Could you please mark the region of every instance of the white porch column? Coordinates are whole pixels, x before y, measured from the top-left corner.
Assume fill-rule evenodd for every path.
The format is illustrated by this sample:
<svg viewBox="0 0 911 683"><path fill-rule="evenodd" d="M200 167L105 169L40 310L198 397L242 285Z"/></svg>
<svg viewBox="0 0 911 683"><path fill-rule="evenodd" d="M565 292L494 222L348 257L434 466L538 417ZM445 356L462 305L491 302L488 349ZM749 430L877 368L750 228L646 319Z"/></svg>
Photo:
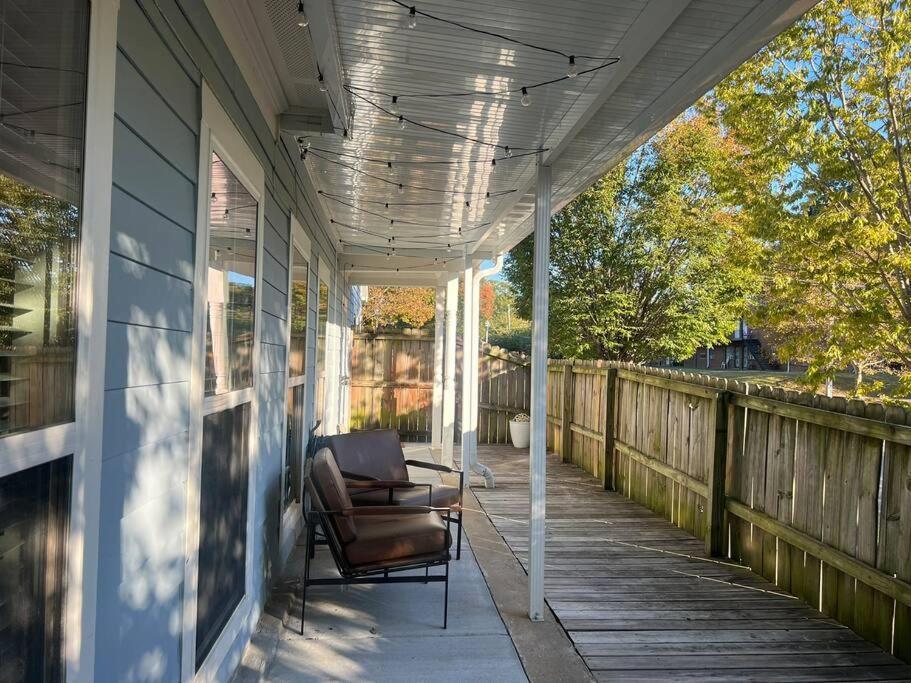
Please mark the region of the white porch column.
<svg viewBox="0 0 911 683"><path fill-rule="evenodd" d="M477 380L472 374L473 368L472 357L472 335L474 335L473 322L475 318L473 310L473 263L472 256L466 252L463 280L462 368L461 405L462 410L461 419L461 469L466 473L465 483L468 487L469 473L472 464L471 435L472 384Z"/></svg>
<svg viewBox="0 0 911 683"><path fill-rule="evenodd" d="M436 289L435 303L433 373L432 409L431 430L431 445L436 448L442 445L443 409L442 403L443 397L443 373L444 351L444 306L446 289L439 285Z"/></svg>
<svg viewBox="0 0 911 683"><path fill-rule="evenodd" d="M529 464L530 471L529 568L529 616L532 621L538 621L544 618L545 503L546 485L546 391L548 348L549 264L550 239L549 230L551 206L551 167L543 164L539 154L538 162L535 213L532 335L531 360L531 434Z"/></svg>
<svg viewBox="0 0 911 683"><path fill-rule="evenodd" d="M442 450L441 463L452 468L454 463L453 454L454 447L455 405L455 394L457 327L458 289L459 277L456 273L446 283L445 322L444 326L445 332L444 367L442 425Z"/></svg>

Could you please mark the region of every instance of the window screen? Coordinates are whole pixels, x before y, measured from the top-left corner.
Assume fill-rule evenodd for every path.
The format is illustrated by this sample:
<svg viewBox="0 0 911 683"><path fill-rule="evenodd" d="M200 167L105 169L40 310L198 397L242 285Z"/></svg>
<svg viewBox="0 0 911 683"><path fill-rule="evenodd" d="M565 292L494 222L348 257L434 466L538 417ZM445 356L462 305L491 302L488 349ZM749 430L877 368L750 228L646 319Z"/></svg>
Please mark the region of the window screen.
<svg viewBox="0 0 911 683"><path fill-rule="evenodd" d="M62 681L62 618L71 472L71 456L48 464L31 468L0 479L0 682Z"/></svg>
<svg viewBox="0 0 911 683"><path fill-rule="evenodd" d="M245 593L245 575L248 481L247 435L249 426L249 404L245 403L233 408L205 416L203 422L203 440L200 488L200 511L196 648L196 664L199 668Z"/></svg>

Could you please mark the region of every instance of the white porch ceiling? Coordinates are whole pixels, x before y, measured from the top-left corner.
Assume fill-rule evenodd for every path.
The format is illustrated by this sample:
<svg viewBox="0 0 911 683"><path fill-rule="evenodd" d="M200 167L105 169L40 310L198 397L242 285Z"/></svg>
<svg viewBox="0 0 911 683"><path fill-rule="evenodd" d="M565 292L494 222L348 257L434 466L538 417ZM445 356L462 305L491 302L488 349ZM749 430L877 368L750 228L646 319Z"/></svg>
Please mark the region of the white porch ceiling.
<svg viewBox="0 0 911 683"><path fill-rule="evenodd" d="M416 29L407 29L407 9L389 0L306 0L307 14L318 17L301 36L302 49L315 69L333 72L312 55L336 54L343 75L327 80L332 101L318 103L330 109L342 99L350 115L349 135L327 134L313 138L305 165L341 246L345 266L356 283L435 281L466 250L479 257L506 251L531 232L534 200L535 155L518 158L521 149L547 148L542 158L553 166L555 211L568 202L813 5L817 0L565 0L559 3L543 0L464 1L428 0L417 3L418 10L570 54L620 57L618 65L530 91L532 106L522 107L519 95L409 99L406 95L511 89L566 75L566 59L419 16ZM344 86L390 110L390 97L372 91L399 95L401 114L417 122L513 149L513 159L503 160L503 151L411 125L401 130L397 119L344 90ZM269 2L274 36L286 36L297 12L280 12ZM288 61L279 71L300 78L301 60L291 55L286 47L269 51ZM579 60L580 71L600 62ZM291 96L290 105L314 106ZM392 161L390 168L371 159ZM384 255L395 245L395 257Z"/></svg>

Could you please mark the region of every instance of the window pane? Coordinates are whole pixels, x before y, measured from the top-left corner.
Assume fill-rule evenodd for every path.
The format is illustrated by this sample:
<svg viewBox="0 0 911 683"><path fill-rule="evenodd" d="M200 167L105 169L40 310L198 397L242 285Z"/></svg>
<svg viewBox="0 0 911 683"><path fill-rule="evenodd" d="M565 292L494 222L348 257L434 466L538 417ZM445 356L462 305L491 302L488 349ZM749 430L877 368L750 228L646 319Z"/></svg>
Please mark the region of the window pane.
<svg viewBox="0 0 911 683"><path fill-rule="evenodd" d="M252 361L254 330L257 222L258 206L255 200L221 159L213 152L211 162L210 230L208 264L205 395L221 394L252 386Z"/></svg>
<svg viewBox="0 0 911 683"><path fill-rule="evenodd" d="M0 479L0 681L6 682L62 680L61 636L63 595L71 470L71 458L67 457L48 464L31 468Z"/></svg>
<svg viewBox="0 0 911 683"><path fill-rule="evenodd" d="M74 415L76 321L75 296L82 188L83 143L89 4L81 0L32 0L22 3L3 3L0 68L0 435L72 420Z"/></svg>
<svg viewBox="0 0 911 683"><path fill-rule="evenodd" d="M287 401L287 442L285 452L285 469L283 499L285 508L291 503L300 500L301 486L301 469L303 457L304 441L304 429L305 384L301 384L288 390Z"/></svg>
<svg viewBox="0 0 911 683"><path fill-rule="evenodd" d="M306 353L307 320L308 280L308 265L302 254L295 247L293 251L291 307L291 323L289 365L289 372L292 377L303 375L305 371Z"/></svg>
<svg viewBox="0 0 911 683"><path fill-rule="evenodd" d="M329 290L327 285L320 281L319 287L316 352L316 415L319 420L325 420L324 408L325 403L326 379L325 375L326 353L326 341L329 299ZM322 433L325 433L326 425L323 425Z"/></svg>
<svg viewBox="0 0 911 683"><path fill-rule="evenodd" d="M196 650L196 667L201 665L245 593L245 576L248 482L247 436L249 417L249 404L245 403L233 408L205 416L203 423L203 440L200 491L200 508Z"/></svg>

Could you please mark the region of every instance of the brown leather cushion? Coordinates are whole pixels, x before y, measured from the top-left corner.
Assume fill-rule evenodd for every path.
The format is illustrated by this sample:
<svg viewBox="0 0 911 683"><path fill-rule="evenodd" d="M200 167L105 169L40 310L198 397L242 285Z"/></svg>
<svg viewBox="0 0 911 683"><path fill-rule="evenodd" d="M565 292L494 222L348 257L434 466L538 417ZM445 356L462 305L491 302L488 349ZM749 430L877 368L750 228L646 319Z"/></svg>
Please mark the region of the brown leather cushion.
<svg viewBox="0 0 911 683"><path fill-rule="evenodd" d="M428 488L424 486L418 486L412 489L395 489L393 496L393 505L428 506ZM451 507L459 502L459 488L440 484L433 484L431 507ZM356 506L373 505L388 505L388 489L382 490L369 490L363 491L349 490L352 503Z"/></svg>
<svg viewBox="0 0 911 683"><path fill-rule="evenodd" d="M328 448L323 448L314 456L310 476L319 497L314 503L319 506L322 511L336 511L351 508L352 502L343 478L332 454ZM338 515L333 515L333 525L342 544L353 542L359 535L352 518Z"/></svg>
<svg viewBox="0 0 911 683"><path fill-rule="evenodd" d="M327 445L334 455L340 470L376 479L387 480L408 480L408 474L398 432L393 429L386 429L334 435L327 438Z"/></svg>
<svg viewBox="0 0 911 683"><path fill-rule="evenodd" d="M413 557L441 554L450 546L451 540L447 533L446 525L436 512L417 514L371 517L367 516L357 517L357 539L345 546L344 552L350 564L357 567L398 561Z"/></svg>

